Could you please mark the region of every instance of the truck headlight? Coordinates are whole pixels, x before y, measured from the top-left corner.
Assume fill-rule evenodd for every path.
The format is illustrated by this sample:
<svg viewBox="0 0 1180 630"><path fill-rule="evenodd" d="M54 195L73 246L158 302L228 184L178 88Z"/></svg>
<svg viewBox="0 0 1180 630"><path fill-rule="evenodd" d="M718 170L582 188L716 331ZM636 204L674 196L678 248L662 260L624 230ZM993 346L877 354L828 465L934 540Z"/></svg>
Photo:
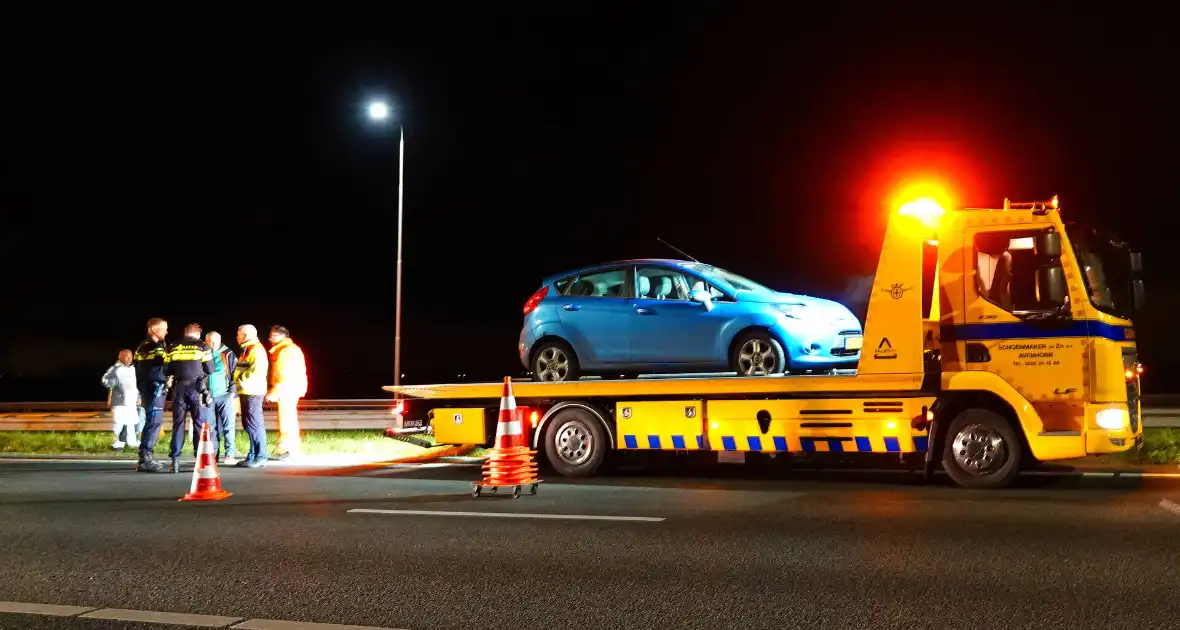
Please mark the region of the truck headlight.
<svg viewBox="0 0 1180 630"><path fill-rule="evenodd" d="M1129 415L1127 411L1122 409L1104 409L1097 412L1095 419L1098 426L1103 429L1108 430L1119 430L1125 428L1129 425Z"/></svg>

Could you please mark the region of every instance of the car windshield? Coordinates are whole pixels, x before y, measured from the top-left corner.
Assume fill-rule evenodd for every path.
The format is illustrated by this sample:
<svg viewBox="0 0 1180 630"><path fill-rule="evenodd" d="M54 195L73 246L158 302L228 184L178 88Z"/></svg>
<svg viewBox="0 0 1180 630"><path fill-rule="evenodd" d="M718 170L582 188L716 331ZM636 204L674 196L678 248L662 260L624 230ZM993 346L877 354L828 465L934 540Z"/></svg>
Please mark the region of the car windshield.
<svg viewBox="0 0 1180 630"><path fill-rule="evenodd" d="M699 263L692 265L687 265L688 268L705 276L727 283L735 289L749 291L758 292L773 293L773 290L737 274L728 271L714 266Z"/></svg>
<svg viewBox="0 0 1180 630"><path fill-rule="evenodd" d="M1129 251L1125 244L1103 235L1092 229L1076 223L1066 223L1066 232L1083 273L1084 283L1092 303L1101 311L1127 319L1131 311L1129 289L1130 278Z"/></svg>

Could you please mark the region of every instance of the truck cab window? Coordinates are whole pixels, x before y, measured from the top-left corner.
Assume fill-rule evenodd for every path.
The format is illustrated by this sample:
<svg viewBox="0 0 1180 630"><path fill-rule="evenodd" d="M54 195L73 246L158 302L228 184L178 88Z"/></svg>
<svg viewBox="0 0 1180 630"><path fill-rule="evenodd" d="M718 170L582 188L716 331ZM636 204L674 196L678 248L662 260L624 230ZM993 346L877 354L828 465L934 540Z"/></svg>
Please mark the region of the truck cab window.
<svg viewBox="0 0 1180 630"><path fill-rule="evenodd" d="M980 296L1007 311L1018 315L1045 310L1038 295L1036 282L1037 260L1035 249L1036 231L999 231L978 233L975 238L976 285Z"/></svg>

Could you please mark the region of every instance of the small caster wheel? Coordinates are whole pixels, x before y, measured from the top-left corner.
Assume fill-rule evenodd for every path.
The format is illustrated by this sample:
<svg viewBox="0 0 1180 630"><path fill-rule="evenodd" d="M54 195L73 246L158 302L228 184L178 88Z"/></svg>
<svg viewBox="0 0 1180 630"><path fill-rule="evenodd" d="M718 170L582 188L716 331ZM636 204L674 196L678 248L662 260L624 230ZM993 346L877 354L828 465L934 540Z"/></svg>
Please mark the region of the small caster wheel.
<svg viewBox="0 0 1180 630"><path fill-rule="evenodd" d="M538 484L532 484L530 490L530 495L536 495L538 491Z"/></svg>
<svg viewBox="0 0 1180 630"><path fill-rule="evenodd" d="M497 494L499 488L494 486L490 488L491 493L493 494Z"/></svg>
<svg viewBox="0 0 1180 630"><path fill-rule="evenodd" d="M515 499L519 498L521 494L521 485L520 487L519 485L514 487L512 494L512 498Z"/></svg>
<svg viewBox="0 0 1180 630"><path fill-rule="evenodd" d="M482 487L478 485L473 485L472 490L472 496L474 497L478 497L481 495Z"/></svg>

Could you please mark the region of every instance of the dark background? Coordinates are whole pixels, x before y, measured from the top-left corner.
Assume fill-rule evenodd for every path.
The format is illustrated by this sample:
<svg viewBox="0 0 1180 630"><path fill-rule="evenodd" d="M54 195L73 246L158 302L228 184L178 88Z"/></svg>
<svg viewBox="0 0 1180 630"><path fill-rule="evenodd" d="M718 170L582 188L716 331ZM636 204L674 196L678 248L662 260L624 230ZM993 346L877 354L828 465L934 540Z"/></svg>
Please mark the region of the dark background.
<svg viewBox="0 0 1180 630"><path fill-rule="evenodd" d="M99 377L119 349L136 344L149 317L166 317L174 339L189 320L231 335L239 323L285 324L310 357L311 397L378 397L392 378L397 127L369 124L363 107L372 96L391 98L407 131L403 370L409 382L494 378L521 372L515 351L522 305L546 274L610 259L669 255L657 235L698 257L778 288L842 299L852 277L872 273L889 196L902 179L934 177L946 182L963 205L997 207L1004 197L1028 201L1060 194L1066 215L1115 230L1145 253L1150 312L1138 324L1148 392L1172 390L1180 349L1163 324L1178 294L1166 247L1176 211L1176 46L1161 14L1071 9L1065 4L983 12L910 4L901 9L842 3L840 10L805 10L774 3L663 4L653 7L385 3L333 12L323 7L260 13L77 12L6 17L0 39L0 249L3 277L0 341L0 397L7 399L102 399Z"/></svg>

